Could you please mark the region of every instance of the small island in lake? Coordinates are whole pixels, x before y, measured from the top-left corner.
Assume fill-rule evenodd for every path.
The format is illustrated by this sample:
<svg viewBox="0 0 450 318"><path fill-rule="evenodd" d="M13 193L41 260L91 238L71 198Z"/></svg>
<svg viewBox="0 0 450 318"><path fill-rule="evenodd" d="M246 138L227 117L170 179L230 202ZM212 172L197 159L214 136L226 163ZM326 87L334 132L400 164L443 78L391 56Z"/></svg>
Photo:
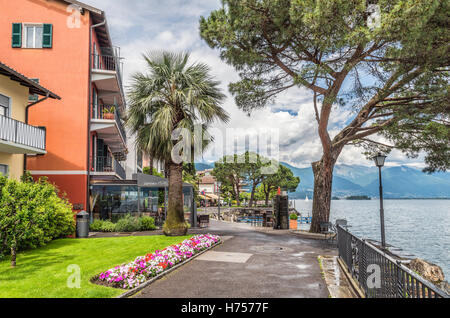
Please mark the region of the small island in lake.
<svg viewBox="0 0 450 318"><path fill-rule="evenodd" d="M344 199L349 200L371 200L371 198L365 195L357 195L355 196L348 196Z"/></svg>

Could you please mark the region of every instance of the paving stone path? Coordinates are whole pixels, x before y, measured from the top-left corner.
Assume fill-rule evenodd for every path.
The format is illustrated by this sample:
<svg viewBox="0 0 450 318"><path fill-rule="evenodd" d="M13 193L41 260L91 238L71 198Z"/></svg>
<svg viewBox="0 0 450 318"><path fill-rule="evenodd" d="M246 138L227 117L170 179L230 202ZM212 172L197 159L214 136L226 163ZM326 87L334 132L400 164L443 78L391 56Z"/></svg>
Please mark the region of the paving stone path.
<svg viewBox="0 0 450 318"><path fill-rule="evenodd" d="M211 220L207 232L220 235L224 240L223 244L204 254L150 285L134 296L139 298L166 297L182 298L227 297L253 297L257 298L290 297L328 297L328 292L317 259L318 255L336 255L336 249L321 241L300 238L285 231L256 231L245 225L233 223L228 223Z"/></svg>

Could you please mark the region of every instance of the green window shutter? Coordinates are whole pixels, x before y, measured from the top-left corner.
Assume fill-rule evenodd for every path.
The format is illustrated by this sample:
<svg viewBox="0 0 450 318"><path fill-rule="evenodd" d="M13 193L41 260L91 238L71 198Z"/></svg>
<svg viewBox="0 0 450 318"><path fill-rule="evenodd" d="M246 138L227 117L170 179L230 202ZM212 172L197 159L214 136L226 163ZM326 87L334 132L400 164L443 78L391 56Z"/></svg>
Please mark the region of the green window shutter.
<svg viewBox="0 0 450 318"><path fill-rule="evenodd" d="M20 23L13 23L12 26L12 47L15 48L19 47L19 49L22 45L22 24Z"/></svg>
<svg viewBox="0 0 450 318"><path fill-rule="evenodd" d="M43 32L42 47L45 48L51 48L52 46L52 24L43 24Z"/></svg>

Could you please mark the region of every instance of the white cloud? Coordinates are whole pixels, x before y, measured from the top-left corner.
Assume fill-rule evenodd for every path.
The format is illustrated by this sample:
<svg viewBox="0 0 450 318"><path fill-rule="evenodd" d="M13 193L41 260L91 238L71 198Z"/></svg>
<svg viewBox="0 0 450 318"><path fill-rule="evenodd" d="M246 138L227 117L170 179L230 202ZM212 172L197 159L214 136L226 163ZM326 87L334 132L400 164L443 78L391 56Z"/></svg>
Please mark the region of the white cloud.
<svg viewBox="0 0 450 318"><path fill-rule="evenodd" d="M159 50L163 49L177 51L186 50L191 51L192 60L206 62L211 68L213 74L222 82L222 86L228 97L224 104L231 117L230 124L219 123L217 127L223 130L228 127L262 129L276 128L280 129L280 159L296 166L309 166L312 161L319 160L321 156L321 145L317 132L317 126L310 92L304 89L295 88L281 94L273 105L265 109L256 111L249 117L237 108L232 97L227 90L229 83L238 79L236 71L230 66L220 60L218 51L210 49L199 37L198 22L201 15L206 16L211 11L220 7L220 0L196 0L192 1L172 0L161 1L155 0L146 1L140 0L85 0L85 2L106 12L112 39L115 45L120 46L122 55L125 59L124 71L125 85L129 85L129 80L132 73L145 70L145 64L142 58L142 53L152 50ZM337 163L372 165L361 153L361 149L355 147L347 146L343 151ZM349 111L334 110L329 125L331 138L341 129L345 121L351 115ZM408 159L398 151L392 151L386 164L408 164L412 166L423 166L423 157L413 160ZM205 160L214 160L218 158L205 156ZM232 151L233 145L227 145L227 151Z"/></svg>

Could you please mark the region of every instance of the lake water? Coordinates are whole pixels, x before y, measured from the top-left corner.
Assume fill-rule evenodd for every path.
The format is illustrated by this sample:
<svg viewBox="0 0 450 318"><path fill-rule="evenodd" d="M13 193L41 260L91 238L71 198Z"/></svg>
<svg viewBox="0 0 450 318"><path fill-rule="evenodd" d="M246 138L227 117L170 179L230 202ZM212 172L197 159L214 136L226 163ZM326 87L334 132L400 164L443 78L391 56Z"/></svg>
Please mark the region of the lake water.
<svg viewBox="0 0 450 318"><path fill-rule="evenodd" d="M447 281L450 281L450 200L384 200L385 228L386 243L394 246L419 257L441 266L445 274ZM349 225L351 225L350 232L358 237L374 239L381 242L380 229L379 200L332 200L330 219L333 224L336 219L342 218L347 219ZM312 200L307 201L301 200L294 200L296 209L304 216L311 215L312 205Z"/></svg>

